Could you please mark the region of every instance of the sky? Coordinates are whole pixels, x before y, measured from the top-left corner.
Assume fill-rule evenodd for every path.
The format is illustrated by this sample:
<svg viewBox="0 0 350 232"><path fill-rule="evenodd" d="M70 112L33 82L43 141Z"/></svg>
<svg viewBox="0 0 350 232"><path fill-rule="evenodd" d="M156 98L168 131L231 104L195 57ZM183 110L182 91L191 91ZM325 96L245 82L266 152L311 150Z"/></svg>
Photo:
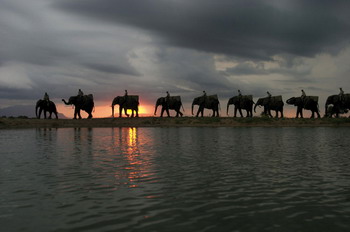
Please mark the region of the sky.
<svg viewBox="0 0 350 232"><path fill-rule="evenodd" d="M190 115L190 108L193 98L201 95L203 90L209 94L218 94L221 104L221 115L226 115L226 106L228 98L236 95L239 88L243 94L253 94L255 101L260 97L265 97L268 90L272 95L282 95L284 101L291 97L301 95L301 89L305 89L306 95L320 96L319 105L322 113L327 96L339 93L339 87L343 88L346 93L350 92L350 17L349 13L350 1L346 0L222 0L218 1L206 0L55 0L33 0L29 3L23 0L0 0L0 108L16 105L33 105L48 92L50 99L56 103L59 111L70 117L74 114L72 108L63 104L61 100L77 94L80 87L86 94L93 93L95 101L94 117L109 117L111 113L110 105L114 97L124 94L126 88L130 95L140 95L141 115L153 115L155 101L159 97L165 96L167 90L172 95L180 95L184 104L186 115ZM286 110L295 111L290 105Z"/></svg>

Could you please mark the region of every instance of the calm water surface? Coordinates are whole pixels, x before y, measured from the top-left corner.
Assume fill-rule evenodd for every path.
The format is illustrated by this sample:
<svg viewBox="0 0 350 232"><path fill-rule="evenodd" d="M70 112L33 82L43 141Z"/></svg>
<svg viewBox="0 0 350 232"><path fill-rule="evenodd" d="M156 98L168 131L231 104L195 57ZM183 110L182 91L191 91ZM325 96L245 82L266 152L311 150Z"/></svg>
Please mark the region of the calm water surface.
<svg viewBox="0 0 350 232"><path fill-rule="evenodd" d="M349 146L350 130L346 128L114 128L72 129L59 129L0 130L0 231L294 231L350 231L350 150Z"/></svg>

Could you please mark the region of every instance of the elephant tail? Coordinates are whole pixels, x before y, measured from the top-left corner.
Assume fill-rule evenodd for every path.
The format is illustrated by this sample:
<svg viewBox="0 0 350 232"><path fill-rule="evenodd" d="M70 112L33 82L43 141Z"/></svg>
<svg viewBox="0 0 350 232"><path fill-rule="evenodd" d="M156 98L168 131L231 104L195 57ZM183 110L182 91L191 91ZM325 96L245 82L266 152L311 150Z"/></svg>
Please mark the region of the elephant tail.
<svg viewBox="0 0 350 232"><path fill-rule="evenodd" d="M181 102L181 106L183 110L184 113L185 111L185 110L182 103Z"/></svg>

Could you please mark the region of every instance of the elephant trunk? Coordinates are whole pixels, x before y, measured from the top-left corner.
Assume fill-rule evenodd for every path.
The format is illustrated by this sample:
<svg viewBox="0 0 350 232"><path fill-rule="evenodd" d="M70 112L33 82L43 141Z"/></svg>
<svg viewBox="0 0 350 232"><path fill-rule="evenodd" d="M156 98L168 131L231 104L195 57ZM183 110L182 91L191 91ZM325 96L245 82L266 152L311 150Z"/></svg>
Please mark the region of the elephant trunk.
<svg viewBox="0 0 350 232"><path fill-rule="evenodd" d="M111 108L112 106L112 118L114 118L114 105L112 104Z"/></svg>
<svg viewBox="0 0 350 232"><path fill-rule="evenodd" d="M71 105L71 103L70 102L66 102L65 99L62 99L62 100L65 104L66 105Z"/></svg>
<svg viewBox="0 0 350 232"><path fill-rule="evenodd" d="M157 109L159 104L157 103L156 103L154 115L156 115Z"/></svg>
<svg viewBox="0 0 350 232"><path fill-rule="evenodd" d="M38 118L38 110L39 106L40 105L36 104L35 115L36 113L36 118Z"/></svg>
<svg viewBox="0 0 350 232"><path fill-rule="evenodd" d="M192 105L191 112L193 116L194 103L192 103Z"/></svg>
<svg viewBox="0 0 350 232"><path fill-rule="evenodd" d="M230 104L228 102L227 107L227 115L229 115L229 112L228 114Z"/></svg>
<svg viewBox="0 0 350 232"><path fill-rule="evenodd" d="M328 114L328 109L329 105L326 101L325 108L325 115L327 118Z"/></svg>
<svg viewBox="0 0 350 232"><path fill-rule="evenodd" d="M254 107L254 113L256 113L256 108L258 105L258 103L256 103Z"/></svg>

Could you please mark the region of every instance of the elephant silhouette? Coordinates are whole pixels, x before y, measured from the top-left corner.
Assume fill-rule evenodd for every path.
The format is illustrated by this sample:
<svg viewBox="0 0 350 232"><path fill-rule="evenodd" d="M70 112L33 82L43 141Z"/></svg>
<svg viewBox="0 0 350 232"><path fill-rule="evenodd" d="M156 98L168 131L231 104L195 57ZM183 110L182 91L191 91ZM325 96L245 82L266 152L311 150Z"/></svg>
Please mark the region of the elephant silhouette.
<svg viewBox="0 0 350 232"><path fill-rule="evenodd" d="M94 106L94 102L92 93L88 95L78 96L71 96L68 101L68 102L63 99L61 100L67 105L74 105L75 109L74 110L74 119L77 119L77 115L80 120L82 118L80 112L82 110L84 110L87 114L88 112L88 119L93 118L92 113Z"/></svg>
<svg viewBox="0 0 350 232"><path fill-rule="evenodd" d="M170 96L168 102L166 97L162 97L158 98L156 102L154 115L156 115L157 110L158 106L162 106L161 111L161 113L160 117L163 117L164 111L166 112L168 117L170 117L169 110L175 110L176 114L176 117L183 116L183 113L180 111L182 106L183 111L184 110L180 96Z"/></svg>
<svg viewBox="0 0 350 232"><path fill-rule="evenodd" d="M35 113L36 111L36 116L39 120L40 119L42 111L44 112L44 117L46 120L46 113L49 112L48 120L52 118L52 113L54 113L56 117L57 120L58 118L57 109L55 103L51 101L48 101L40 99L40 100L37 101L36 106Z"/></svg>
<svg viewBox="0 0 350 232"><path fill-rule="evenodd" d="M303 109L309 110L312 112L311 117L312 118L314 118L314 114L316 113L318 117L319 118L320 118L318 102L318 96L305 96L304 98L300 97L295 97L289 98L286 102L287 104L296 106L297 108L296 118L300 117L303 118Z"/></svg>
<svg viewBox="0 0 350 232"><path fill-rule="evenodd" d="M253 107L254 103L252 99L253 99L253 96L251 95L243 95L241 96L235 96L230 98L227 104L227 116L228 114L230 105L234 105L234 116L235 118L237 114L237 110L239 112L241 117L243 117L242 110L246 110L247 114L246 117L252 117L253 115Z"/></svg>
<svg viewBox="0 0 350 232"><path fill-rule="evenodd" d="M196 116L197 117L198 117L200 113L202 118L203 116L205 107L207 109L211 109L213 112L212 117L219 117L219 108L220 104L218 98L218 97L215 93L215 95L195 97L192 103L192 116L193 114L194 105L198 105L198 110Z"/></svg>
<svg viewBox="0 0 350 232"><path fill-rule="evenodd" d="M254 110L255 113L256 111L256 107L259 106L263 106L264 108L263 115L273 117L271 113L271 110L273 110L276 112L276 116L274 117L278 118L278 114L280 111L281 115L281 118L283 118L283 112L284 104L282 100L282 96L278 95L280 96L273 96L269 97L259 98L255 105Z"/></svg>
<svg viewBox="0 0 350 232"><path fill-rule="evenodd" d="M119 106L119 117L122 117L122 113L123 109L126 116L129 117L129 113L128 115L127 112L128 109L132 110L132 114L131 117L134 117L134 110L136 113L136 117L138 117L139 105L139 96L137 95L130 95L126 96L118 96L113 99L112 104L112 116L114 119L114 106L118 104Z"/></svg>

